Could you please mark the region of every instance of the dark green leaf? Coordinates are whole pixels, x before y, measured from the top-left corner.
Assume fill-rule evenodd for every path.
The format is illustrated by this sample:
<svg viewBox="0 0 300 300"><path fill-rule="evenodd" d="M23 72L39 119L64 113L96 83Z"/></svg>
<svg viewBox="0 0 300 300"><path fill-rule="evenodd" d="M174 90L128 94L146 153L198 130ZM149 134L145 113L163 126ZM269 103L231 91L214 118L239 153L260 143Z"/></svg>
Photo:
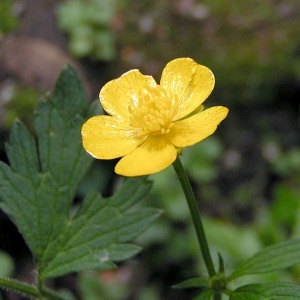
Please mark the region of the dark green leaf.
<svg viewBox="0 0 300 300"><path fill-rule="evenodd" d="M229 276L228 281L244 275L251 274L255 274L264 273L272 271L289 267L299 263L300 261L300 239L294 239L292 240L276 244L265 248L257 253L248 260L242 264Z"/></svg>
<svg viewBox="0 0 300 300"><path fill-rule="evenodd" d="M44 254L43 261L47 261L47 265L39 270L42 278L53 277L61 275L67 272L88 269L107 269L114 266L112 262L126 259L134 255L141 249L134 245L128 243L142 233L158 216L160 212L153 209L146 209L130 210L130 208L148 192L151 186L150 182L144 180L132 179L128 179L125 183L120 192L111 198L105 199L94 193L89 195L85 200L80 211L71 220L63 233L52 243L48 247ZM118 200L121 194L123 201L121 206Z"/></svg>
<svg viewBox="0 0 300 300"><path fill-rule="evenodd" d="M243 286L239 288L230 296L230 300L300 300L300 286L295 284L290 283L276 282L277 283L255 284L251 284Z"/></svg>
<svg viewBox="0 0 300 300"><path fill-rule="evenodd" d="M219 268L219 273L224 273L225 268L224 263L223 257L222 257L220 253L218 253Z"/></svg>
<svg viewBox="0 0 300 300"><path fill-rule="evenodd" d="M63 71L58 80L53 94L48 101L41 102L38 107L35 123L38 139L38 148L41 167L41 172L50 172L57 183L61 186L67 187L72 195L82 177L88 168L92 160L90 156L86 154L82 146L81 138L80 134L82 125L85 120L86 112L88 108L85 94L81 82L73 69L69 67ZM70 203L65 203L67 207Z"/></svg>
<svg viewBox="0 0 300 300"><path fill-rule="evenodd" d="M10 165L13 170L23 176L28 178L32 183L37 184L39 180L38 176L39 168L39 162L37 150L35 141L33 138L21 122L17 121L13 124L10 135L10 144L6 144L6 150Z"/></svg>
<svg viewBox="0 0 300 300"><path fill-rule="evenodd" d="M53 95L38 105L35 121L37 134L38 148L35 141L24 126L18 121L13 125L10 135L10 143L6 146L10 167L0 161L0 204L2 208L14 221L23 235L26 241L38 260L42 258L42 253L50 241L59 235L63 227L67 225L69 212L78 184L89 167L93 159L82 148L80 130L85 119L84 115L88 109L83 87L73 68L67 66L58 79Z"/></svg>
<svg viewBox="0 0 300 300"><path fill-rule="evenodd" d="M213 291L209 289L205 290L192 300L209 300L211 299L213 295Z"/></svg>

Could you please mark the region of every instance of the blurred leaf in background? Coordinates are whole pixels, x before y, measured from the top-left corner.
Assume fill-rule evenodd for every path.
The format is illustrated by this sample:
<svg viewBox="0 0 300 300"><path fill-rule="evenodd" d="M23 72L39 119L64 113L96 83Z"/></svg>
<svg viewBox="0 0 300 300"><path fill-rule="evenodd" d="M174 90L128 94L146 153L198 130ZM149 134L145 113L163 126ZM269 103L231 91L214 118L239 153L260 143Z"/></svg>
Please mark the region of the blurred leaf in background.
<svg viewBox="0 0 300 300"><path fill-rule="evenodd" d="M9 277L13 275L15 267L13 258L7 253L3 251L0 251L0 277ZM2 291L0 291L0 299L4 299L2 297Z"/></svg>
<svg viewBox="0 0 300 300"><path fill-rule="evenodd" d="M116 0L68 0L60 3L57 12L59 27L69 35L69 47L72 54L78 57L89 57L103 61L110 61L114 59L116 55L115 35L112 28L112 24L115 14Z"/></svg>
<svg viewBox="0 0 300 300"><path fill-rule="evenodd" d="M5 252L4 251L0 251L0 277L5 277L12 276L14 269L14 262L11 256Z"/></svg>
<svg viewBox="0 0 300 300"><path fill-rule="evenodd" d="M41 97L41 93L31 88L23 86L13 84L6 87L5 94L4 97L2 89L2 99L5 99L2 110L4 110L2 119L1 121L1 125L7 128L10 128L15 120L15 119L19 119L23 122L31 129L33 128L32 120L32 116L37 104L37 99Z"/></svg>
<svg viewBox="0 0 300 300"><path fill-rule="evenodd" d="M175 57L186 56L192 57L199 62L209 66L213 71L217 80L215 95L222 98L223 102L243 106L271 103L276 94L275 84L285 75L299 78L300 74L299 41L300 29L299 0L275 1L262 1L250 0L245 3L237 0L229 1L206 0L202 1L168 1L161 5L160 1L151 1L139 2L126 0L121 11L123 15L123 26L118 35L121 60L125 66L135 66L154 71L160 72L159 66L165 62Z"/></svg>
<svg viewBox="0 0 300 300"><path fill-rule="evenodd" d="M14 2L11 0L1 0L0 5L0 39L4 33L5 34L17 28L18 24L18 20L16 16L14 15L13 10L13 6Z"/></svg>

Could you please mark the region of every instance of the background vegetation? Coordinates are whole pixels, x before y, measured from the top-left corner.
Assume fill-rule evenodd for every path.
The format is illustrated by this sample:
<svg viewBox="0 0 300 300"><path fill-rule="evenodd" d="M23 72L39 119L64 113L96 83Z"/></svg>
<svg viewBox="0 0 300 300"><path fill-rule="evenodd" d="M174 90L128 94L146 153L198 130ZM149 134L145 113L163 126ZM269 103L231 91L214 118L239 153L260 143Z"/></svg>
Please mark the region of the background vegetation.
<svg viewBox="0 0 300 300"><path fill-rule="evenodd" d="M152 74L158 81L163 66L170 60L177 57L190 57L212 69L216 78L216 87L206 106L218 104L230 107L230 114L213 137L184 152L183 161L188 171L198 198L201 211L205 214L208 238L214 250L221 252L229 266L234 265L262 247L300 235L300 139L299 132L300 48L300 31L299 0L240 1L192 0L165 1L131 0L68 0L64 1L44 0L4 1L0 2L0 160L6 160L4 146L13 118L18 117L30 127L37 98L53 89L55 79L65 63L71 62L82 76L91 100L96 99L101 86L107 81L132 68L138 68L145 74ZM189 298L195 291L182 291L169 288L175 283L196 273L202 266L186 206L172 168L151 177L155 185L151 194L145 201L165 210L165 214L137 241L145 248L138 257L121 265L117 270L103 273L89 272L67 276L52 283L56 287L64 286L73 290L77 296L87 300L99 299L116 300L131 299L148 300ZM23 241L13 225L2 212L0 218L0 272L29 282L34 279L34 264ZM111 194L119 180L113 173L114 162L95 162L86 181L79 188L78 202L87 190L93 188L105 195ZM295 267L287 272L265 277L266 282L278 279L300 283L300 268ZM14 295L2 292L2 299L21 299Z"/></svg>

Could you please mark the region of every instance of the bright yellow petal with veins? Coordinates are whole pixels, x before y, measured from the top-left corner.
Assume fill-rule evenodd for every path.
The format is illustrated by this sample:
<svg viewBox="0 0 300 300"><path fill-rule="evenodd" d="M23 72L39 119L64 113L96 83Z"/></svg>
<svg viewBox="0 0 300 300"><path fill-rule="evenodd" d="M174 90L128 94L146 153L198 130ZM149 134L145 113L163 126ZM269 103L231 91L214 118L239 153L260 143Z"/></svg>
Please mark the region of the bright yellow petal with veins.
<svg viewBox="0 0 300 300"><path fill-rule="evenodd" d="M120 119L109 116L96 116L91 118L83 125L81 133L82 135L83 146L87 152L97 159L114 159L125 155L131 152L135 149L142 143L144 139L136 129L130 127Z"/></svg>
<svg viewBox="0 0 300 300"><path fill-rule="evenodd" d="M175 122L169 135L170 141L176 146L181 148L193 145L199 142L214 133L217 127L222 120L226 118L229 110L225 107L220 106L216 106L207 109L189 118L179 121Z"/></svg>
<svg viewBox="0 0 300 300"><path fill-rule="evenodd" d="M179 113L176 117L177 120L182 118L193 112L196 109L204 102L211 93L214 87L215 81L214 76L210 69L202 65L200 65L190 58L180 58L171 61L167 64L162 73L160 84L166 91L172 91L172 93L178 96L179 104L180 108Z"/></svg>
<svg viewBox="0 0 300 300"><path fill-rule="evenodd" d="M139 72L140 71L135 69L125 73L117 79L111 81L104 85L100 92L99 96L101 104L103 108L108 114L124 118L128 118L128 108L132 100L133 101L138 101L138 95L140 91L146 87L152 86L153 87L157 86L157 84L154 79L154 78L150 76L146 76Z"/></svg>
<svg viewBox="0 0 300 300"><path fill-rule="evenodd" d="M166 168L176 160L177 154L176 148L169 142L161 136L149 136L147 140L135 150L129 154L123 157L118 163L115 168L115 172L121 175L130 177L134 176L138 176L152 174L160 171Z"/></svg>

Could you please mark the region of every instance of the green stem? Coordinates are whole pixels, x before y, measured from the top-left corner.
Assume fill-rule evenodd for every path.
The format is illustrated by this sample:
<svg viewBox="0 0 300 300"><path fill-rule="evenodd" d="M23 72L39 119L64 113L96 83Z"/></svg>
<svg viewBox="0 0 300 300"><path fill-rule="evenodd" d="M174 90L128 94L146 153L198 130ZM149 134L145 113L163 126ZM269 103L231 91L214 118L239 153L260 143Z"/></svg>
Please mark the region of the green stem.
<svg viewBox="0 0 300 300"><path fill-rule="evenodd" d="M0 286L5 289L17 292L30 297L37 298L41 295L40 294L37 288L31 285L23 283L19 281L8 278L0 278Z"/></svg>
<svg viewBox="0 0 300 300"><path fill-rule="evenodd" d="M35 287L35 286L24 283L13 279L0 277L0 287L1 287L5 290L9 290L23 295L32 298L37 299L41 299L62 300L66 300L66 299L60 296L53 291L47 288L40 286L40 288Z"/></svg>
<svg viewBox="0 0 300 300"><path fill-rule="evenodd" d="M203 226L198 209L196 199L189 180L187 175L178 156L173 165L185 195L189 208L194 226L197 236L202 255L207 269L209 276L212 277L216 274L210 252L209 250L207 241ZM217 299L219 298L214 298Z"/></svg>

